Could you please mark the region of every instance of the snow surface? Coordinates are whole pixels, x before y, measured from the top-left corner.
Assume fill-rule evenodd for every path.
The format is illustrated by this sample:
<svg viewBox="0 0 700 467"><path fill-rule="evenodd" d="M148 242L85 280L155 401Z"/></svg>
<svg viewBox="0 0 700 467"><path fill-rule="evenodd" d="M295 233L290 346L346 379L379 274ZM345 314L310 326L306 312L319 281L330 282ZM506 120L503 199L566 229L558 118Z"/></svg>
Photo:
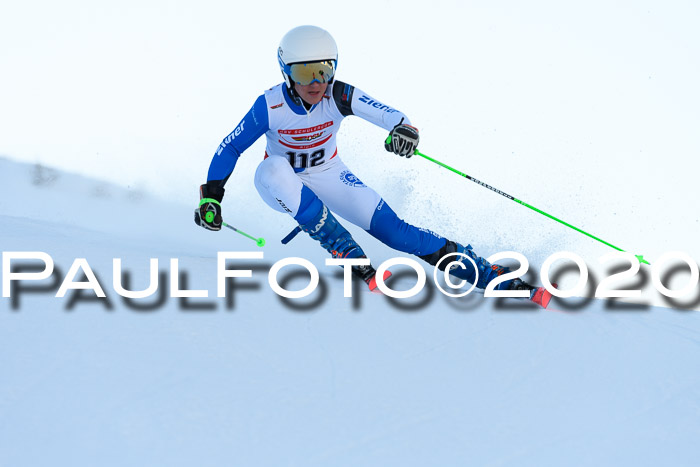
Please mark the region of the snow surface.
<svg viewBox="0 0 700 467"><path fill-rule="evenodd" d="M463 299L447 299L431 286L414 298L393 302L356 285L352 298L343 298L341 272L324 266L325 253L310 239L300 236L287 248L277 242L292 220L273 212L244 217L247 230L268 239L263 260L232 263L229 267L254 266L252 279L237 279L228 299L215 299L217 251L258 251L252 242L231 232L209 233L191 223L193 206L182 206L144 193L45 167L0 159L3 180L0 216L2 251L43 251L52 255L57 269L53 277L27 286L0 303L0 466L249 465L538 465L695 465L700 454L696 439L700 433L700 321L696 312L669 308L633 306L578 298L554 304L548 312L514 300L495 302L475 293ZM273 262L294 255L309 259L319 268L325 288L304 299L284 302L270 290L265 277ZM112 287L112 258L121 258L135 290L148 286L148 258L159 258L160 288L155 296L126 304ZM64 299L53 296L74 259L86 258L108 297L98 301L91 290L69 291ZM168 299L169 258L177 258L187 281L180 288L208 289L210 298ZM364 239L375 264L398 255ZM307 275L288 281L288 289L304 288ZM414 284L408 276L392 285L403 291Z"/></svg>

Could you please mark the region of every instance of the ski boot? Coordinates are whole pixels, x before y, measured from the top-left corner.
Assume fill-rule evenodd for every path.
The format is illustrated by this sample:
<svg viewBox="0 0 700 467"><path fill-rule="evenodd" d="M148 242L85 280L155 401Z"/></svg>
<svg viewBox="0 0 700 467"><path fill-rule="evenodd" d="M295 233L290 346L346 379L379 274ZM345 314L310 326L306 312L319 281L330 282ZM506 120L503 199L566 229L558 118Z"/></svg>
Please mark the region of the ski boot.
<svg viewBox="0 0 700 467"><path fill-rule="evenodd" d="M435 267L439 262L439 269L444 270L446 266L451 263L463 263L464 269L456 264L452 265L448 272L458 278L473 284L476 278L476 287L484 289L490 281L509 271L507 268L499 265L493 265L483 258L476 255L473 251L471 245L464 246L458 243L448 240L442 248L432 254L419 257ZM496 287L497 290L507 290L510 285L510 281L505 281ZM478 272L478 279L476 276L472 263L463 256L466 256L475 262ZM440 261L444 256L454 253L459 253L453 258Z"/></svg>
<svg viewBox="0 0 700 467"><path fill-rule="evenodd" d="M494 278L511 271L506 267L490 263L483 258L476 255L470 245L465 246L448 240L441 249L430 255L421 256L419 257L432 265L436 265L443 256L453 253L459 253L472 259L476 265L478 272L478 279L476 277L473 264L462 256L458 256L451 261L440 262L439 270L444 270L446 265L452 262L458 262L463 264L465 268L453 265L448 272L452 275L473 284L476 278L476 287L484 289ZM549 305L552 295L542 287L536 287L526 283L517 277L516 279L502 282L496 286L495 290L526 290L530 292L529 300L545 308Z"/></svg>
<svg viewBox="0 0 700 467"><path fill-rule="evenodd" d="M318 214L304 224L300 224L299 228L309 234L311 238L320 242L322 246L331 254L333 258L367 258L364 252L351 235L337 220L327 207L324 204ZM353 275L363 280L368 286L371 292L377 288L375 277L377 271L370 265L362 265L360 266L351 266ZM384 275L385 280L392 274L387 271Z"/></svg>

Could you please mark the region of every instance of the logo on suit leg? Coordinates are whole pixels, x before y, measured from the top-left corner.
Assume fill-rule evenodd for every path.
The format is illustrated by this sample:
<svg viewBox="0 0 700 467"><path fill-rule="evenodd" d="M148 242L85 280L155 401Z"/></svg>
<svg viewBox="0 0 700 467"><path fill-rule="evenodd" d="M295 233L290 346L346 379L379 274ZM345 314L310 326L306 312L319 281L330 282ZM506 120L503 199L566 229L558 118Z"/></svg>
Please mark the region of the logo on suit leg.
<svg viewBox="0 0 700 467"><path fill-rule="evenodd" d="M344 170L346 171L341 172L340 177L341 181L347 185L354 187L367 187L364 183L351 172L348 170Z"/></svg>

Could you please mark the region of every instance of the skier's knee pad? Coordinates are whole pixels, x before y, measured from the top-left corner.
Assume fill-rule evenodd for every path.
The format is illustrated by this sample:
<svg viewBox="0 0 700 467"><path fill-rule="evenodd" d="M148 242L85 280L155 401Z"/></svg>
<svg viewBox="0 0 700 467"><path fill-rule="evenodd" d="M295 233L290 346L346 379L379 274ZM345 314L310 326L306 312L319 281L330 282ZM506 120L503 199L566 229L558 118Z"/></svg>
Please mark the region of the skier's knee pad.
<svg viewBox="0 0 700 467"><path fill-rule="evenodd" d="M264 185L268 186L274 183L278 183L285 178L295 175L293 168L290 165L288 160L280 156L269 156L260 163L256 171L255 178Z"/></svg>
<svg viewBox="0 0 700 467"><path fill-rule="evenodd" d="M294 215L299 204L299 198L302 186L301 180L295 175L293 170L286 159L278 156L271 156L261 162L257 167L254 178L254 183L257 190L264 201L275 210L290 213Z"/></svg>

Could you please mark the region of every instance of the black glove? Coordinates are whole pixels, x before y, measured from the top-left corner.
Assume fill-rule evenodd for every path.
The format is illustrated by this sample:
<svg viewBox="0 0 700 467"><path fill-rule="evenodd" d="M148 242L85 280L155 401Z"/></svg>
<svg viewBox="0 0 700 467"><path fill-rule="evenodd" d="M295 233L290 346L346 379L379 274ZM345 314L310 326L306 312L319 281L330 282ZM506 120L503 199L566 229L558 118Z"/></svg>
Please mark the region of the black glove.
<svg viewBox="0 0 700 467"><path fill-rule="evenodd" d="M200 186L200 201L199 206L195 211L194 219L196 224L209 230L217 231L221 229L222 224L221 203L225 190L219 184L219 182L208 182Z"/></svg>
<svg viewBox="0 0 700 467"><path fill-rule="evenodd" d="M403 118L400 123L395 126L391 131L385 142L385 149L398 155L410 158L413 154L419 143L419 134L417 129L413 126L402 124Z"/></svg>

